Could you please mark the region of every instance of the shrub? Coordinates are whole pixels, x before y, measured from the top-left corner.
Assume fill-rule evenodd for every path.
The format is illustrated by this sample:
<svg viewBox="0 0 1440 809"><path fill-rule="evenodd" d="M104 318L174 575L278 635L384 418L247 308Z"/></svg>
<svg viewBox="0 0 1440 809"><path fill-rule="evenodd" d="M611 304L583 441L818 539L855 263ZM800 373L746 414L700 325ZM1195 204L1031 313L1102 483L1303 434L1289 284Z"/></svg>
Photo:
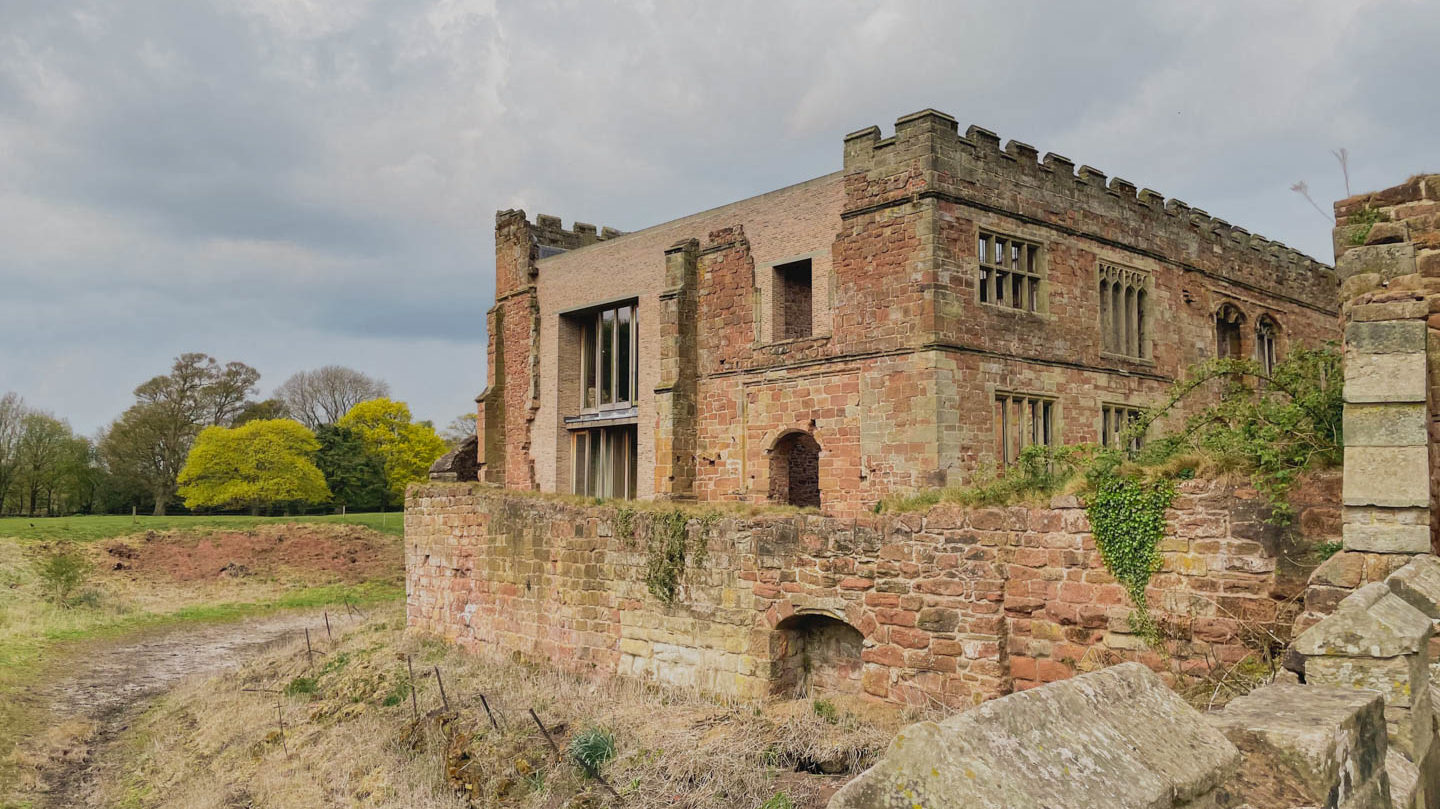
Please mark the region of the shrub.
<svg viewBox="0 0 1440 809"><path fill-rule="evenodd" d="M318 693L318 683L315 677L295 677L285 686L284 691L285 695L290 696L295 696L312 695Z"/></svg>
<svg viewBox="0 0 1440 809"><path fill-rule="evenodd" d="M812 709L815 714L822 719L831 724L837 724L839 720L839 713L837 708L834 703L829 700L821 699L817 699L812 702Z"/></svg>
<svg viewBox="0 0 1440 809"><path fill-rule="evenodd" d="M616 743L612 733L604 728L592 726L580 732L569 743L569 754L573 761L577 764L591 777L598 775L602 766L616 756Z"/></svg>
<svg viewBox="0 0 1440 809"><path fill-rule="evenodd" d="M40 565L38 573L46 591L46 597L59 606L66 607L71 606L71 599L76 590L83 584L90 572L89 562L81 555L68 549L60 549L48 555Z"/></svg>

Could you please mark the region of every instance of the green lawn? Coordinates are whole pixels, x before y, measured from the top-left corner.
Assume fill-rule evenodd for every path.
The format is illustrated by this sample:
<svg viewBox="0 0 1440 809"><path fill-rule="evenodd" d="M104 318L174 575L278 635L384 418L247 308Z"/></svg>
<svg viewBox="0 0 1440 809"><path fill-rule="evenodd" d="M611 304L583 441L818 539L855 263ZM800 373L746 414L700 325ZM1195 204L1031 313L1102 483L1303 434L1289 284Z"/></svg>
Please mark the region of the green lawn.
<svg viewBox="0 0 1440 809"><path fill-rule="evenodd" d="M94 515L46 518L8 517L0 519L0 537L12 537L24 540L57 539L89 541L153 531L212 529L244 529L264 524L307 523L317 522L361 525L395 536L403 536L403 512L397 512L283 517L257 517L233 515L207 516L166 516Z"/></svg>

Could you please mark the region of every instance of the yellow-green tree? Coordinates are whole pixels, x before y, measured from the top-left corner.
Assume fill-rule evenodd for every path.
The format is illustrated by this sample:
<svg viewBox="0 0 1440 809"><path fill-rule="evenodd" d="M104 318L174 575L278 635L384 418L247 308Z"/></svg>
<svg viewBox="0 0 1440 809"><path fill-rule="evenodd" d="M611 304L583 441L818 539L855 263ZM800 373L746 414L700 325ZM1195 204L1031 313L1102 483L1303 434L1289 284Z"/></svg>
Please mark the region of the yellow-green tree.
<svg viewBox="0 0 1440 809"><path fill-rule="evenodd" d="M390 495L398 499L403 498L408 483L425 480L431 464L447 450L446 444L428 422L413 423L408 405L384 397L355 404L335 425L353 431L369 450L383 460Z"/></svg>
<svg viewBox="0 0 1440 809"><path fill-rule="evenodd" d="M207 427L197 436L178 479L180 492L189 508L228 508L247 507L254 511L277 504L300 502L323 502L331 498L325 480L313 459L319 444L314 434L298 422L288 419L264 419L247 422L237 428Z"/></svg>

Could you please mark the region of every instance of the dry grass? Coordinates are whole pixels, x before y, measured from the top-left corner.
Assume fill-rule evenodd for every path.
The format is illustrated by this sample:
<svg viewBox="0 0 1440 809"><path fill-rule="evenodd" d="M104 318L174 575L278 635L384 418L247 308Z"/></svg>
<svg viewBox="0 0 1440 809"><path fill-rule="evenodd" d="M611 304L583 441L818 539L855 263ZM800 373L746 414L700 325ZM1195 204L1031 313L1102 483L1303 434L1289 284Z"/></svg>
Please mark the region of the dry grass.
<svg viewBox="0 0 1440 809"><path fill-rule="evenodd" d="M286 647L223 678L181 686L132 728L125 742L129 758L124 774L106 789L113 804L135 807L227 807L253 804L279 809L321 807L577 807L590 806L755 808L782 791L799 807L815 807L848 776L809 775L798 770L858 771L886 746L903 718L890 707L836 699L834 716L823 718L808 701L764 704L732 703L621 679L599 681L406 636L397 609L387 608L344 630L315 671L307 670L303 645ZM562 751L573 734L593 726L613 732L618 753L601 774L624 798L618 802L570 760L554 755L529 716L532 707L552 730ZM244 688L278 690L307 675L315 678L315 694L290 696ZM420 722L413 722L405 657L415 664ZM433 670L438 665L453 712L443 712ZM501 725L492 730L478 695L485 694ZM277 704L287 723L283 747L278 729Z"/></svg>
<svg viewBox="0 0 1440 809"><path fill-rule="evenodd" d="M37 569L46 554L60 547L58 543L0 538L0 807L9 791L32 779L37 765L55 759L54 751L63 746L54 734L70 725L46 718L45 707L20 697L67 660L67 651L80 642L116 636L140 628L186 621L228 620L279 608L318 606L351 598L359 602L394 599L402 592L399 553L392 569L367 582L344 582L328 573L302 570L278 570L262 576L207 578L181 582L160 573L152 575L113 570L117 559L106 551L116 542L69 544L69 549L88 560L90 572L72 606L61 606L48 599ZM190 542L195 537L180 531L176 534L150 535L149 543ZM365 531L352 526L305 526L304 531L331 532ZM374 541L394 546L401 541L395 538L374 533Z"/></svg>

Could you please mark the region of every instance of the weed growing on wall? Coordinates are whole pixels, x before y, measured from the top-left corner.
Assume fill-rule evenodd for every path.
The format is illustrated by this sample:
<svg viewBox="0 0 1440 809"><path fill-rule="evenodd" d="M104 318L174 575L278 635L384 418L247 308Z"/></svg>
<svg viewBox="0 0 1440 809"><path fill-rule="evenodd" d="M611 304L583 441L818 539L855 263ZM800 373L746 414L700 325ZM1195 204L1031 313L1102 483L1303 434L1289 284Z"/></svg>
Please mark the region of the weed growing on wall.
<svg viewBox="0 0 1440 809"><path fill-rule="evenodd" d="M1350 243L1355 246L1364 245L1375 223L1388 220L1388 216L1380 209L1368 205L1349 217L1349 224L1353 226L1363 226L1350 235Z"/></svg>
<svg viewBox="0 0 1440 809"><path fill-rule="evenodd" d="M678 593L680 578L686 568L688 516L683 511L673 510L652 514L650 521L647 554L646 585L651 594L666 604L674 603Z"/></svg>
<svg viewBox="0 0 1440 809"><path fill-rule="evenodd" d="M635 537L635 519L636 511L633 507L621 506L616 509L615 524L615 534L628 546L632 545Z"/></svg>

